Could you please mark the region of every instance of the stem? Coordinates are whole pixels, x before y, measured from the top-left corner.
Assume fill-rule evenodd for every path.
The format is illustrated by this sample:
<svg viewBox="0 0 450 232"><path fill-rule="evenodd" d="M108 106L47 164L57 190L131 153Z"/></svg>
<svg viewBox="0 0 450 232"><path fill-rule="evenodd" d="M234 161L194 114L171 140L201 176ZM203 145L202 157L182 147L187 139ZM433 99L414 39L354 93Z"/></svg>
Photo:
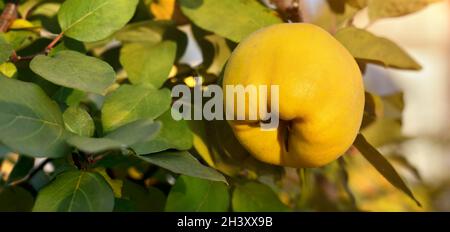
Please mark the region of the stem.
<svg viewBox="0 0 450 232"><path fill-rule="evenodd" d="M21 184L28 181L34 177L37 173L45 167L45 165L49 163L52 159L47 159L42 162L30 172L27 176L22 179L15 181L9 184L12 186L20 185Z"/></svg>
<svg viewBox="0 0 450 232"><path fill-rule="evenodd" d="M6 32L9 28L13 22L18 16L17 10L18 4L18 0L8 0L2 13L0 16L0 32Z"/></svg>
<svg viewBox="0 0 450 232"><path fill-rule="evenodd" d="M43 54L48 55L55 45L60 41L63 36L63 33L58 34L55 38L54 38L52 42L46 47L44 51L33 55L27 56L18 56L15 50L11 56L10 60L15 63L21 61L27 61L31 60L38 55L39 55Z"/></svg>
<svg viewBox="0 0 450 232"><path fill-rule="evenodd" d="M285 21L296 23L304 21L303 16L301 9L301 7L300 0L271 0L274 5L276 6L278 13L282 16Z"/></svg>
<svg viewBox="0 0 450 232"><path fill-rule="evenodd" d="M47 46L45 50L45 54L48 54L51 50L59 41L63 36L64 33L62 32L55 38L54 39L48 46Z"/></svg>
<svg viewBox="0 0 450 232"><path fill-rule="evenodd" d="M354 209L357 209L356 199L349 185L349 175L346 168L346 163L343 157L341 157L338 159L338 163L340 168L340 173L343 180L343 185L344 189L348 196L351 204Z"/></svg>

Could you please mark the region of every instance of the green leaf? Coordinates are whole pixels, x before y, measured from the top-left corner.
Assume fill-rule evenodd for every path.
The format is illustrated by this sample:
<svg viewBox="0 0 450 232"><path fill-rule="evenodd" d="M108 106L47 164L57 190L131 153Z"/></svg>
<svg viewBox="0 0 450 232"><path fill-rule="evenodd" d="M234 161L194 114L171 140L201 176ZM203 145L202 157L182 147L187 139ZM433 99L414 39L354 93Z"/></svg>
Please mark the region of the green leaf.
<svg viewBox="0 0 450 232"><path fill-rule="evenodd" d="M64 87L60 87L60 89L55 92L52 97L54 99L58 102L63 103L64 103L68 106L77 106L86 98L88 94L86 92L69 88Z"/></svg>
<svg viewBox="0 0 450 232"><path fill-rule="evenodd" d="M225 177L214 169L207 167L203 165L187 151L181 152L171 152L167 151L167 152L156 153L151 155L139 156L138 157L148 162L161 167L169 170L175 173L215 181L221 181L227 183Z"/></svg>
<svg viewBox="0 0 450 232"><path fill-rule="evenodd" d="M116 33L114 37L118 40L124 43L145 42L145 43L156 44L162 42L168 31L173 30L174 24L172 21L159 21L149 20L145 21L133 23L126 26L121 30Z"/></svg>
<svg viewBox="0 0 450 232"><path fill-rule="evenodd" d="M147 141L133 145L132 148L137 154L142 155L154 153L159 152L170 149L187 150L191 148L193 144L193 136L186 121L176 121L172 118L171 114L171 110L168 110L156 120L162 123L162 128L159 134L154 138L150 141Z"/></svg>
<svg viewBox="0 0 450 232"><path fill-rule="evenodd" d="M232 201L232 205L233 211L238 212L284 212L289 211L289 208L280 201L277 195L273 192L271 188L267 186L260 183L254 182L247 182L241 185L237 185L233 192Z"/></svg>
<svg viewBox="0 0 450 232"><path fill-rule="evenodd" d="M412 192L400 176L386 158L375 148L370 144L366 140L363 135L359 134L356 139L354 143L355 146L370 164L388 181L395 187L402 191L408 196L415 201L418 206L421 206L420 202L417 200Z"/></svg>
<svg viewBox="0 0 450 232"><path fill-rule="evenodd" d="M13 49L17 51L29 45L38 38L38 36L35 32L27 30L12 30L3 35L5 39L13 48Z"/></svg>
<svg viewBox="0 0 450 232"><path fill-rule="evenodd" d="M50 51L49 56L53 56L59 52L61 51L68 50L76 51L83 54L87 53L85 45L83 43L73 39L66 37L64 39Z"/></svg>
<svg viewBox="0 0 450 232"><path fill-rule="evenodd" d="M9 148L0 143L0 162L1 160L1 159L8 155L8 154L12 152Z"/></svg>
<svg viewBox="0 0 450 232"><path fill-rule="evenodd" d="M154 187L150 187L147 189L130 181L126 180L125 179L123 187L122 194L123 199L125 199L129 201L131 207L131 211L144 212L160 212L164 210L164 206L166 201L166 197L162 191ZM117 211L122 211L121 209Z"/></svg>
<svg viewBox="0 0 450 232"><path fill-rule="evenodd" d="M74 51L67 50L56 53L54 57L52 57L41 55L35 57L30 63L30 67L34 72L50 82L66 87L99 94L103 94L108 87L114 83L115 79L115 73L112 67L105 62L96 58L87 56L83 54Z"/></svg>
<svg viewBox="0 0 450 232"><path fill-rule="evenodd" d="M9 59L13 52L14 51L12 46L5 40L2 34L0 34L0 64L1 64L5 62Z"/></svg>
<svg viewBox="0 0 450 232"><path fill-rule="evenodd" d="M58 20L64 34L72 38L85 42L92 42L101 40L106 38L124 26L133 16L139 0L92 0L88 1L84 0L67 0L62 5L58 14Z"/></svg>
<svg viewBox="0 0 450 232"><path fill-rule="evenodd" d="M134 84L141 84L150 85L156 88L161 87L168 78L171 69L175 60L176 54L176 43L169 41L165 41L157 44L149 43L135 43L127 44L121 49L120 60L121 63L128 74L130 82Z"/></svg>
<svg viewBox="0 0 450 232"><path fill-rule="evenodd" d="M102 109L102 122L104 131L110 131L128 123L141 119L155 119L158 117L170 108L171 100L171 95L169 89L163 89L159 90L141 85L122 85L121 87L107 96Z"/></svg>
<svg viewBox="0 0 450 232"><path fill-rule="evenodd" d="M94 135L95 129L94 121L87 111L80 107L76 106L72 106L72 107L67 108L65 112L63 114L64 123L67 130L78 135L86 137L90 137Z"/></svg>
<svg viewBox="0 0 450 232"><path fill-rule="evenodd" d="M372 0L369 1L368 10L369 16L371 21L373 21L383 18L404 16L405 15L416 12L424 8L430 4L441 0Z"/></svg>
<svg viewBox="0 0 450 232"><path fill-rule="evenodd" d="M0 212L28 212L32 209L34 201L32 194L23 188L18 186L10 187L0 190Z"/></svg>
<svg viewBox="0 0 450 232"><path fill-rule="evenodd" d="M55 180L41 190L39 192L34 206L33 211L38 212L109 212L113 210L114 204L114 195L112 190L104 178L100 174L83 171L69 171L58 175Z"/></svg>
<svg viewBox="0 0 450 232"><path fill-rule="evenodd" d="M181 0L179 2L183 13L197 25L202 28L216 33L229 39L235 42L238 42L253 32L270 25L278 23L282 23L282 21L274 12L263 6L256 0Z"/></svg>
<svg viewBox="0 0 450 232"><path fill-rule="evenodd" d="M64 140L66 132L64 126L61 113L57 104L50 99L37 85L3 77L0 74L0 142L20 153L38 157L60 157L66 155L69 149Z"/></svg>
<svg viewBox="0 0 450 232"><path fill-rule="evenodd" d="M29 157L21 155L15 165L8 178L8 183L11 183L22 179L27 176L30 171L34 166L34 158Z"/></svg>
<svg viewBox="0 0 450 232"><path fill-rule="evenodd" d="M348 27L340 30L336 33L336 39L340 41L350 52L355 58L372 63L400 69L419 70L422 68L416 61L401 48L393 42L385 38L378 37L365 30L352 27Z"/></svg>
<svg viewBox="0 0 450 232"><path fill-rule="evenodd" d="M102 138L91 138L79 136L75 135L69 138L68 138L67 142L71 145L82 151L89 153L98 153L109 150L116 150L126 148L134 144L141 142L145 140L149 140L157 134L161 126L159 122L153 122L153 120L150 120L141 120L130 123L123 126L108 134Z"/></svg>
<svg viewBox="0 0 450 232"><path fill-rule="evenodd" d="M45 0L29 0L27 1L22 2L24 3L19 4L18 9L18 13L19 11L20 15L25 16L29 15L30 12Z"/></svg>
<svg viewBox="0 0 450 232"><path fill-rule="evenodd" d="M167 202L165 207L165 211L172 212L224 212L228 211L230 203L230 198L228 188L224 183L201 179L182 175L177 180L175 184L172 188L168 196Z"/></svg>

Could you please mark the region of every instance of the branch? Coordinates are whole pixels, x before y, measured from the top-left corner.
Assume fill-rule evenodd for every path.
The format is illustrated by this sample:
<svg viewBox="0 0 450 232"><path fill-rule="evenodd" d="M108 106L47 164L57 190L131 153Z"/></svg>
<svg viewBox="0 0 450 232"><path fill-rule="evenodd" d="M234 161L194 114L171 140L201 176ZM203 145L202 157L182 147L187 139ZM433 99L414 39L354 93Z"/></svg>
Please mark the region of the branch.
<svg viewBox="0 0 450 232"><path fill-rule="evenodd" d="M12 186L16 186L26 182L30 180L40 171L51 161L53 160L49 158L42 162L36 167L32 169L28 175L21 179L10 183L9 185Z"/></svg>
<svg viewBox="0 0 450 232"><path fill-rule="evenodd" d="M9 28L13 22L18 16L17 10L18 6L18 0L8 0L2 13L0 16L0 32L6 32Z"/></svg>
<svg viewBox="0 0 450 232"><path fill-rule="evenodd" d="M276 6L277 10L278 13L282 16L285 21L297 23L298 22L303 22L303 16L301 10L300 4L300 0L271 0L272 3Z"/></svg>

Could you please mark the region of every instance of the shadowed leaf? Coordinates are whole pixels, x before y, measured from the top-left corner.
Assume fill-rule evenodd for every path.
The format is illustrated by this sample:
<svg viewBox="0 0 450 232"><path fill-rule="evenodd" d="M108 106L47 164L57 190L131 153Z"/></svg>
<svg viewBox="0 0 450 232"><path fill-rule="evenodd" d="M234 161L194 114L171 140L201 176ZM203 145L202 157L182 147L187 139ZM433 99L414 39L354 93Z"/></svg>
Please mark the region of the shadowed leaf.
<svg viewBox="0 0 450 232"><path fill-rule="evenodd" d="M82 171L68 171L57 176L56 179L39 191L33 211L38 212L109 212L113 210L114 204L114 193L103 177L97 173Z"/></svg>
<svg viewBox="0 0 450 232"><path fill-rule="evenodd" d="M161 167L169 170L175 173L209 180L216 181L220 181L226 183L228 183L223 175L214 169L207 167L203 165L195 158L188 152L184 151L185 152L164 152L152 154L151 155L139 156L138 157L148 162Z"/></svg>
<svg viewBox="0 0 450 232"><path fill-rule="evenodd" d="M243 184L237 185L233 192L232 201L232 205L233 211L238 212L283 212L290 211L288 207L281 202L278 197L273 190L269 187L263 184L256 182L248 182Z"/></svg>
<svg viewBox="0 0 450 232"><path fill-rule="evenodd" d="M112 67L102 60L69 50L64 50L57 53L52 57L41 55L35 57L30 63L30 67L34 72L50 82L66 87L99 94L103 94L106 89L115 82L115 73Z"/></svg>
<svg viewBox="0 0 450 232"><path fill-rule="evenodd" d="M69 149L64 140L66 135L61 112L57 104L48 97L41 88L34 84L7 78L0 75L0 142L17 152L37 157L60 157L66 155Z"/></svg>
<svg viewBox="0 0 450 232"><path fill-rule="evenodd" d="M97 153L109 150L114 150L123 149L129 147L134 144L141 142L145 140L149 140L155 136L158 132L160 128L160 123L158 122L155 123L151 120L140 120L125 125L119 128L108 134L102 138L92 138L75 135L69 138L68 138L67 142L71 145L82 151L90 153Z"/></svg>
<svg viewBox="0 0 450 232"><path fill-rule="evenodd" d="M230 196L227 187L224 183L201 179L182 175L179 177L169 193L165 209L165 211L172 212L228 212Z"/></svg>

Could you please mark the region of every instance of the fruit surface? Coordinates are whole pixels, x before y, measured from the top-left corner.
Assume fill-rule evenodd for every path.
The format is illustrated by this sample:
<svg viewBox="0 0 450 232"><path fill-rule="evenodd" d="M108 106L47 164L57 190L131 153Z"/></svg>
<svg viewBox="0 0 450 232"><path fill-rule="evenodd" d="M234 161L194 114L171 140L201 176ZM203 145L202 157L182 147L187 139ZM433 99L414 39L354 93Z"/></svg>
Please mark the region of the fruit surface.
<svg viewBox="0 0 450 232"><path fill-rule="evenodd" d="M231 56L224 74L223 85L224 89L229 85L242 85L246 87L250 85L279 85L279 111L280 123L278 127L272 130L261 130L259 123L251 120L237 121L229 121L234 133L242 145L256 158L264 162L277 165L302 168L323 166L335 160L350 148L359 130L363 116L365 95L362 76L356 61L344 47L327 32L320 28L310 24L278 24L264 28L254 33L240 43ZM227 106L237 108L235 102L225 102ZM269 110L273 103L268 103ZM247 106L244 111L249 114ZM258 91L258 95L266 94Z"/></svg>

